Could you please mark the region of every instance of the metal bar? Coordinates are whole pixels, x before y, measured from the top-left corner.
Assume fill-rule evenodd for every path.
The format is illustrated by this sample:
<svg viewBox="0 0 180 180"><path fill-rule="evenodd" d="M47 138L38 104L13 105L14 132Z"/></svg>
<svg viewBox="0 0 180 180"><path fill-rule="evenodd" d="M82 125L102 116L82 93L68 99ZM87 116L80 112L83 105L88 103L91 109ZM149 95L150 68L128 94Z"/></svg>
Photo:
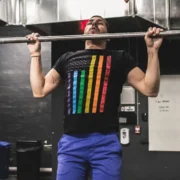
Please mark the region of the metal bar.
<svg viewBox="0 0 180 180"><path fill-rule="evenodd" d="M166 22L167 30L170 30L170 0L166 0L165 2L166 8Z"/></svg>
<svg viewBox="0 0 180 180"><path fill-rule="evenodd" d="M23 0L22 3L22 20L21 20L23 25L25 25L27 22L27 18L26 5L26 0Z"/></svg>
<svg viewBox="0 0 180 180"><path fill-rule="evenodd" d="M61 0L57 0L57 22L61 21L60 20L59 11L60 13L60 2L59 1Z"/></svg>
<svg viewBox="0 0 180 180"><path fill-rule="evenodd" d="M100 40L106 39L110 39L127 38L131 38L135 37L137 38L144 37L146 32L130 32L128 33L109 33L89 35L69 35L51 36L43 36L39 37L39 39L41 42L58 41L79 40L95 40L102 39ZM0 44L15 43L24 43L31 42L24 37L9 37L7 38L0 38ZM172 30L170 31L165 31L159 34L157 37L177 36L180 36L180 30Z"/></svg>
<svg viewBox="0 0 180 180"><path fill-rule="evenodd" d="M40 170L40 172L49 173L53 172L52 171L52 168L45 168L41 167ZM9 167L9 171L12 172L17 172L17 167Z"/></svg>
<svg viewBox="0 0 180 180"><path fill-rule="evenodd" d="M154 24L156 21L156 4L155 0L153 0L153 18Z"/></svg>
<svg viewBox="0 0 180 180"><path fill-rule="evenodd" d="M136 1L134 0L132 0L132 16L134 17L136 13Z"/></svg>

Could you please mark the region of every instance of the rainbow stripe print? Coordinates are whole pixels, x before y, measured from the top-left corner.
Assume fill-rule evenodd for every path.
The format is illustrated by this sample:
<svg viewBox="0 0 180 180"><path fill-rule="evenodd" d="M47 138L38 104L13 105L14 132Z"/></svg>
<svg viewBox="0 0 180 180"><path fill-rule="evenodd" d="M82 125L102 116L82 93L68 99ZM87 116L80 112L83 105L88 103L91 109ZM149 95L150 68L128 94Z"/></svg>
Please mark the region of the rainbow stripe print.
<svg viewBox="0 0 180 180"><path fill-rule="evenodd" d="M69 72L67 78L67 111L68 115L73 114L79 114L96 113L98 112L103 114L106 100L108 84L111 68L111 56L107 56L106 58L102 55L98 56L94 55L91 58L90 64L88 69L84 70L76 70L72 72ZM105 66L104 70L103 66Z"/></svg>

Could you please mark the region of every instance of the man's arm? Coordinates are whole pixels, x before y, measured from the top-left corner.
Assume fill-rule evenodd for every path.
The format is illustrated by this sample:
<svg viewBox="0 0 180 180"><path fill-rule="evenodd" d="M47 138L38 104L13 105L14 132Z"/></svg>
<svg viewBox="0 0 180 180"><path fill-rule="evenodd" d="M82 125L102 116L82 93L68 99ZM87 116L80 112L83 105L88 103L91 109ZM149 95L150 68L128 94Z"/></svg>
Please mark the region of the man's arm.
<svg viewBox="0 0 180 180"><path fill-rule="evenodd" d="M26 37L30 40L34 40L34 42L28 43L28 47L31 55L30 76L30 79L33 95L36 98L40 98L44 97L50 93L57 87L60 82L60 78L61 79L59 74L55 69L51 69L46 76L44 74L42 69L41 56L41 47L40 43L38 39L38 34L34 34L34 33Z"/></svg>
<svg viewBox="0 0 180 180"><path fill-rule="evenodd" d="M46 96L50 93L57 87L60 82L60 76L58 72L54 69L52 69L48 72L46 76L44 76L42 69L41 61L41 57L40 56L38 57L32 57L31 61L30 74L30 79L33 95L36 98L42 98Z"/></svg>
<svg viewBox="0 0 180 180"><path fill-rule="evenodd" d="M160 74L159 61L158 52L160 47L162 43L162 38L150 38L151 35L155 36L164 30L157 28L149 28L149 30L146 34L145 39L147 47L148 59L148 61L146 73L144 73L141 69L137 67L131 70L128 74L128 80L129 84L130 84L143 94L150 97L155 97L158 95L160 83Z"/></svg>
<svg viewBox="0 0 180 180"><path fill-rule="evenodd" d="M130 71L128 75L128 83L132 85L134 87L140 92L145 95L151 97L155 97L158 95L160 82L160 77L159 62L158 57L155 52L155 54L149 55L148 62L148 64L147 69L145 74L141 69L137 67Z"/></svg>

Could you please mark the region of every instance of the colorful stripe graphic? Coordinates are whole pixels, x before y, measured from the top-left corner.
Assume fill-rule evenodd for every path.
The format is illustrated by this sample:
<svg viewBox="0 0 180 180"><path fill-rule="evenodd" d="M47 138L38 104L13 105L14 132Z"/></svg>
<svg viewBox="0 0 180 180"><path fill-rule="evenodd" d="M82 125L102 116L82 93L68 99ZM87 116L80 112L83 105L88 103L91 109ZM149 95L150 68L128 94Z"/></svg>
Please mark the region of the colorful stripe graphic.
<svg viewBox="0 0 180 180"><path fill-rule="evenodd" d="M104 80L102 93L100 105L100 112L104 112L104 107L106 98L108 83L110 73L111 65L111 56L109 56L107 57L106 68Z"/></svg>
<svg viewBox="0 0 180 180"><path fill-rule="evenodd" d="M73 112L71 113L75 114L76 112L76 105L77 91L77 83L78 71L74 71L73 80L73 93L72 102Z"/></svg>
<svg viewBox="0 0 180 180"><path fill-rule="evenodd" d="M79 70L81 71L76 70L73 72L69 72L67 78L67 111L68 115L73 114L91 113L90 111L91 107L90 106L92 102L92 113L96 113L98 112L103 113L104 111L107 93L109 79L112 63L112 61L111 56L107 56L106 59L103 55L99 55L99 60L96 55L93 55L91 60L89 69L87 70ZM105 71L106 72L102 73L103 69L104 66L105 67ZM95 66L97 60L98 60L98 62L96 67ZM100 101L100 105L98 107L98 105L99 100ZM97 72L95 69L96 68L97 68ZM85 103L85 108L84 105L84 101Z"/></svg>
<svg viewBox="0 0 180 180"><path fill-rule="evenodd" d="M89 70L88 82L87 91L86 98L85 109L85 113L89 113L90 107L90 103L92 88L93 81L94 67L96 60L96 55L93 55L92 58Z"/></svg>
<svg viewBox="0 0 180 180"><path fill-rule="evenodd" d="M77 113L80 114L82 113L83 100L84 94L85 78L85 70L82 70L81 73L80 80L79 93L78 108Z"/></svg>
<svg viewBox="0 0 180 180"><path fill-rule="evenodd" d="M68 73L67 84L67 103L68 115L71 114L71 75L72 74Z"/></svg>
<svg viewBox="0 0 180 180"><path fill-rule="evenodd" d="M99 59L98 67L96 79L96 82L94 94L94 98L93 102L92 113L96 113L97 112L97 108L98 98L100 85L101 79L101 77L103 65L104 56L100 56Z"/></svg>

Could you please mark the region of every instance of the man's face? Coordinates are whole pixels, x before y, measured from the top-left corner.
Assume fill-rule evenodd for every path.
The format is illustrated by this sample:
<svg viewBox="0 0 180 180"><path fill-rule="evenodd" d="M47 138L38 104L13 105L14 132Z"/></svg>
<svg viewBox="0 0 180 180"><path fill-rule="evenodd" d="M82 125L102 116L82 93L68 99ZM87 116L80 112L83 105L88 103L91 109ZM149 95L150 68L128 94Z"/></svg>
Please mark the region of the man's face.
<svg viewBox="0 0 180 180"><path fill-rule="evenodd" d="M84 34L96 34L107 33L107 27L105 21L100 17L94 17L90 19L89 20L86 25L84 32Z"/></svg>

